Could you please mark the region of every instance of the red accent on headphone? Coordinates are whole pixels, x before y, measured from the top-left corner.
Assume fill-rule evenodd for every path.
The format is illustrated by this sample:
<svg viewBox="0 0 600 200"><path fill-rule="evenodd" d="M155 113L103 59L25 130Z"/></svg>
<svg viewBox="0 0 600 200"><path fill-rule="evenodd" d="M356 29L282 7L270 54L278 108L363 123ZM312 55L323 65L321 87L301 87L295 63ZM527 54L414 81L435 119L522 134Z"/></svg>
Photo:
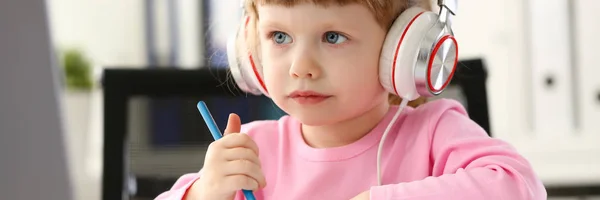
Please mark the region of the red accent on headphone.
<svg viewBox="0 0 600 200"><path fill-rule="evenodd" d="M248 51L249 60L253 70L254 74L259 82L260 86L264 89L264 91L268 93L265 85L259 73L257 68L256 68L254 60L252 54L249 52Z"/></svg>
<svg viewBox="0 0 600 200"><path fill-rule="evenodd" d="M427 82L428 86L431 90L435 92L439 92L443 90L451 81L451 78L456 70L456 66L458 61L458 47L456 39L453 36L449 35L445 35L447 36L443 36L435 46L431 54L428 65L427 70ZM433 84L431 81L431 72L433 60L435 59L435 55L441 46L447 39L451 39L454 44L456 49L455 54L454 65L448 79L444 82L444 84L438 89L433 88Z"/></svg>
<svg viewBox="0 0 600 200"><path fill-rule="evenodd" d="M412 19L411 20L403 32L395 50L393 62L392 67L392 78L391 76L392 81L392 85L395 93L398 94L395 82L395 72L398 53L399 49L406 34L410 27L413 23L420 15L424 13L425 12L422 12L418 14Z"/></svg>
<svg viewBox="0 0 600 200"><path fill-rule="evenodd" d="M266 93L267 91L266 87L255 64L251 51L248 51L248 55L251 67L255 76L259 82L260 85L264 90ZM244 28L244 37L247 37L247 25L249 24L250 18L251 17L247 16L246 17Z"/></svg>

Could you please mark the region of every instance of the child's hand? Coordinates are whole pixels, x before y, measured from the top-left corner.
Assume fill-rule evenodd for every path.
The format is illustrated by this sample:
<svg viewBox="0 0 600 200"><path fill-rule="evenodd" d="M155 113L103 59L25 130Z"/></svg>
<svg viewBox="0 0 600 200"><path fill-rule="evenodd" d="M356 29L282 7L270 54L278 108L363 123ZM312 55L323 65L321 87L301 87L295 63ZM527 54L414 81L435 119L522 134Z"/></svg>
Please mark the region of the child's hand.
<svg viewBox="0 0 600 200"><path fill-rule="evenodd" d="M258 155L258 148L256 143L246 134L240 134L241 123L238 115L232 114L229 117L227 127L222 138L210 144L207 151L200 179L193 185L187 195L190 198L218 200L229 200L233 199L236 192L242 189L251 190L256 190L265 186L266 182L261 167Z"/></svg>
<svg viewBox="0 0 600 200"><path fill-rule="evenodd" d="M361 193L350 200L370 200L370 191L368 190L366 191L365 191Z"/></svg>

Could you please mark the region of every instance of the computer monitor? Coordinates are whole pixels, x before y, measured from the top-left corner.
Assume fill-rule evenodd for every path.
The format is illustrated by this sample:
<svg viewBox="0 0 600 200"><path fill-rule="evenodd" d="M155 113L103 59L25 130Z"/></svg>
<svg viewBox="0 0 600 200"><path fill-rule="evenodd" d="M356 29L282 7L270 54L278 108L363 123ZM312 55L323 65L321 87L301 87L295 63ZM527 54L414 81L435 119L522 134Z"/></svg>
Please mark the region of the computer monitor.
<svg viewBox="0 0 600 200"><path fill-rule="evenodd" d="M59 84L57 63L53 58L46 4L45 0L1 0L0 5L0 163L0 194L2 199L41 199L70 200L73 196L68 174L66 150L63 137L63 128L60 105Z"/></svg>

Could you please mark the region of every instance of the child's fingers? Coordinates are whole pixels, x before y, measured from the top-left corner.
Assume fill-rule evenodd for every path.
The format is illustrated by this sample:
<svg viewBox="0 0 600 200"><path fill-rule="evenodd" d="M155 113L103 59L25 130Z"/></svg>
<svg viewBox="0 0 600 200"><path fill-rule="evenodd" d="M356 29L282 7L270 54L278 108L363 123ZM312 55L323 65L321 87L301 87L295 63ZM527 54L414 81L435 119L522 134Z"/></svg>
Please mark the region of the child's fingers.
<svg viewBox="0 0 600 200"><path fill-rule="evenodd" d="M233 113L229 115L227 126L224 132L224 135L232 133L239 133L241 128L241 121L238 115Z"/></svg>

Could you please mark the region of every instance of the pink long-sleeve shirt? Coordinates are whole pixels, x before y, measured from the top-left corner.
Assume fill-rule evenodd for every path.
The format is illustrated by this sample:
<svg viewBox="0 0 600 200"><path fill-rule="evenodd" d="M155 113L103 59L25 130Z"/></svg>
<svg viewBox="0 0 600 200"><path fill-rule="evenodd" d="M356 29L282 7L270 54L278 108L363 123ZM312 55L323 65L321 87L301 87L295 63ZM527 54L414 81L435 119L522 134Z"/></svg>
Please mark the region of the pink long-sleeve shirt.
<svg viewBox="0 0 600 200"><path fill-rule="evenodd" d="M382 185L377 187L376 159L378 144L383 132L398 108L393 106L382 121L369 133L354 143L342 147L315 149L305 143L301 134L301 123L292 117L286 116L278 120L252 122L242 126L242 132L250 135L260 148L259 155L267 183L266 187L254 192L258 200L307 199L348 200L364 191L370 190L370 200L435 200L546 200L546 192L543 185L534 172L527 160L520 155L511 145L498 139L490 138L482 128L468 118L464 109L460 104L452 100L437 100L425 104L415 109L407 107L399 117L385 141L382 157ZM188 189L199 176L199 172L181 176L171 189L158 196L156 200L181 200ZM243 195L239 191L235 200L244 200Z"/></svg>

